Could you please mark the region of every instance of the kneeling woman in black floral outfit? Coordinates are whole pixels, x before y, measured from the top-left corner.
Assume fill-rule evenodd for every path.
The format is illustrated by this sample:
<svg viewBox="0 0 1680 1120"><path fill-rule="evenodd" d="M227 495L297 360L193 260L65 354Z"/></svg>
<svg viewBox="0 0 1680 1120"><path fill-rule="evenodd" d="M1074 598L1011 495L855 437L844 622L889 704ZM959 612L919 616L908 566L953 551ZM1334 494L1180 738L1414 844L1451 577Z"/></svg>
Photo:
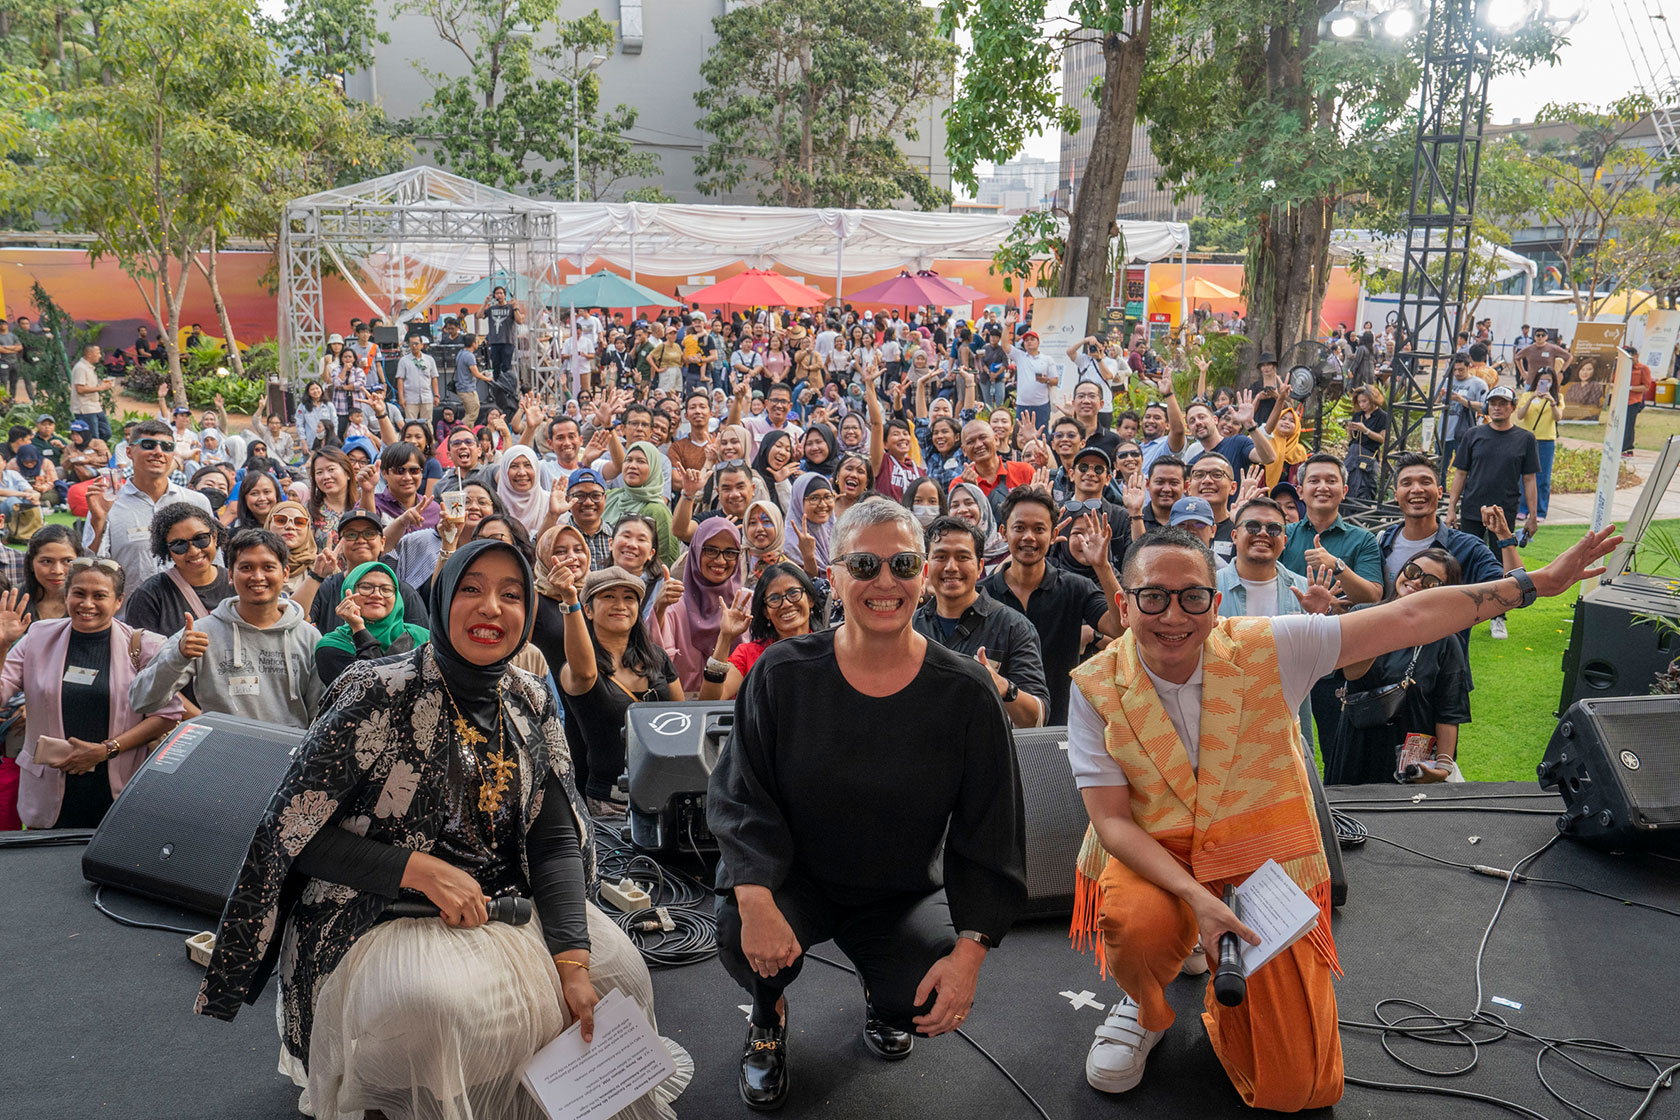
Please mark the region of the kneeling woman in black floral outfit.
<svg viewBox="0 0 1680 1120"><path fill-rule="evenodd" d="M337 679L259 826L223 918L197 1010L227 1020L256 997L276 963L281 976L282 1066L306 1091L304 1106L318 1118L374 1116L443 1118L541 1116L519 1077L527 1058L579 1018L588 1039L599 993L622 988L652 1017L652 982L627 936L585 899L595 854L554 701L543 682L508 665L532 632L535 588L529 565L511 545L484 539L458 549L432 581L432 643L401 657L352 665ZM487 922L487 902L510 893L533 898L538 919L523 926ZM404 891L436 904L441 917L381 920L388 903ZM673 1115L657 1089L622 1114L639 1118Z"/></svg>

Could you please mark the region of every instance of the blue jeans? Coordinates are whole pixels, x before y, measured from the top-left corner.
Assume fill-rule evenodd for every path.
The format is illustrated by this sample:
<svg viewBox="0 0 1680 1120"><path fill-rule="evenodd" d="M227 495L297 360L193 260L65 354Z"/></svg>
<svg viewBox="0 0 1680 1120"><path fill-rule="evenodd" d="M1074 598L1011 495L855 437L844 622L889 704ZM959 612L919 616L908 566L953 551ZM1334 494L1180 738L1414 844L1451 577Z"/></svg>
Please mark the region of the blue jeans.
<svg viewBox="0 0 1680 1120"><path fill-rule="evenodd" d="M1536 478L1537 512L1539 518L1543 519L1548 515L1550 486L1556 442L1553 440L1537 441L1539 466ZM1526 504L1526 491L1519 497L1518 514L1519 520L1526 518L1528 512Z"/></svg>
<svg viewBox="0 0 1680 1120"><path fill-rule="evenodd" d="M112 431L107 414L101 410L96 412L75 415L74 419L87 423L89 427L89 438L104 440L109 446L112 436Z"/></svg>
<svg viewBox="0 0 1680 1120"><path fill-rule="evenodd" d="M1017 416L1032 416L1037 427L1041 432L1048 426L1050 417L1051 407L1049 403L1038 405L1023 405L1017 404Z"/></svg>
<svg viewBox="0 0 1680 1120"><path fill-rule="evenodd" d="M982 403L989 407L996 407L1003 403L1007 388L1005 381L1001 377L994 380L986 380L983 376L978 379L978 390Z"/></svg>

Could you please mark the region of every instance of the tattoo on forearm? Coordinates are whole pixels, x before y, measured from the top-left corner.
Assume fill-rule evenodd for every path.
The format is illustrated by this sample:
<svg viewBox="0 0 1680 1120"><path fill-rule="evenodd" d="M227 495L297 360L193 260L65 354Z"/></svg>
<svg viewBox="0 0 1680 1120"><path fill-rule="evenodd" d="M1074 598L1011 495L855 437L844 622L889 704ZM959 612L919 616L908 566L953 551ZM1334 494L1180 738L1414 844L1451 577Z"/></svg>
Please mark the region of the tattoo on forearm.
<svg viewBox="0 0 1680 1120"><path fill-rule="evenodd" d="M1521 590L1516 590L1514 581L1505 580L1497 582L1457 588L1460 594L1466 597L1475 604L1478 616L1491 604L1496 605L1501 613L1505 611L1520 608L1522 601ZM1512 585L1513 591L1502 590L1508 583Z"/></svg>

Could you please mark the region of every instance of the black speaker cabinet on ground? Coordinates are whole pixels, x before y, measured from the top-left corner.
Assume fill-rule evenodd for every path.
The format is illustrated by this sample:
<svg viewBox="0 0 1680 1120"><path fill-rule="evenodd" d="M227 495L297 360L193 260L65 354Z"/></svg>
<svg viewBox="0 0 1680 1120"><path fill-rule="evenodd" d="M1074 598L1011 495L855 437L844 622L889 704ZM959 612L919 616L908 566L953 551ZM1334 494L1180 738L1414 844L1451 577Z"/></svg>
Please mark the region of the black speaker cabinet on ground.
<svg viewBox="0 0 1680 1120"><path fill-rule="evenodd" d="M1026 825L1026 873L1028 901L1024 916L1071 915L1073 908L1074 877L1081 843L1089 821L1068 761L1066 726L1058 726L1014 731L1018 767L1022 783Z"/></svg>
<svg viewBox="0 0 1680 1120"><path fill-rule="evenodd" d="M1680 653L1673 633L1633 621L1640 615L1680 616L1680 596L1675 582L1638 573L1624 573L1613 581L1590 589L1576 601L1570 638L1563 657L1563 687L1557 714L1561 715L1578 699L1647 695L1653 681Z"/></svg>
<svg viewBox="0 0 1680 1120"><path fill-rule="evenodd" d="M86 849L82 863L83 876L92 882L169 902L195 912L219 916L236 880L260 818L284 776L303 731L217 713L207 713L182 723L143 765L108 812Z"/></svg>
<svg viewBox="0 0 1680 1120"><path fill-rule="evenodd" d="M1538 771L1541 787L1561 793L1566 809L1557 822L1558 830L1568 836L1614 850L1647 847L1680 852L1680 696L1649 695L1576 701L1565 714L1554 733Z"/></svg>
<svg viewBox="0 0 1680 1120"><path fill-rule="evenodd" d="M634 703L627 710L625 728L630 837L636 848L653 853L685 851L697 854L717 852L717 844L706 824L705 800L708 781L733 724L733 701Z"/></svg>

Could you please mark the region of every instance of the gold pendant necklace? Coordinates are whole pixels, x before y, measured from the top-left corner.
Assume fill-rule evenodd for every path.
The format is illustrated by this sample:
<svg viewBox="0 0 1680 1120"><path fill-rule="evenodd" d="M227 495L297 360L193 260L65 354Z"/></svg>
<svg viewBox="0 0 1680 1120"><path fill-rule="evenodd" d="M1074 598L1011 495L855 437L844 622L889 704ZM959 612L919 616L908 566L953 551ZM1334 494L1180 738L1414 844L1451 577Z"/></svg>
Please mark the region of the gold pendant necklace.
<svg viewBox="0 0 1680 1120"><path fill-rule="evenodd" d="M454 714L452 724L458 738L466 747L480 773L481 780L477 805L481 812L493 814L500 810L512 776L517 772L517 761L506 754L500 682L496 691L496 743L494 752L481 757L476 748L489 741L485 735L467 721L454 700L439 668L440 684Z"/></svg>

